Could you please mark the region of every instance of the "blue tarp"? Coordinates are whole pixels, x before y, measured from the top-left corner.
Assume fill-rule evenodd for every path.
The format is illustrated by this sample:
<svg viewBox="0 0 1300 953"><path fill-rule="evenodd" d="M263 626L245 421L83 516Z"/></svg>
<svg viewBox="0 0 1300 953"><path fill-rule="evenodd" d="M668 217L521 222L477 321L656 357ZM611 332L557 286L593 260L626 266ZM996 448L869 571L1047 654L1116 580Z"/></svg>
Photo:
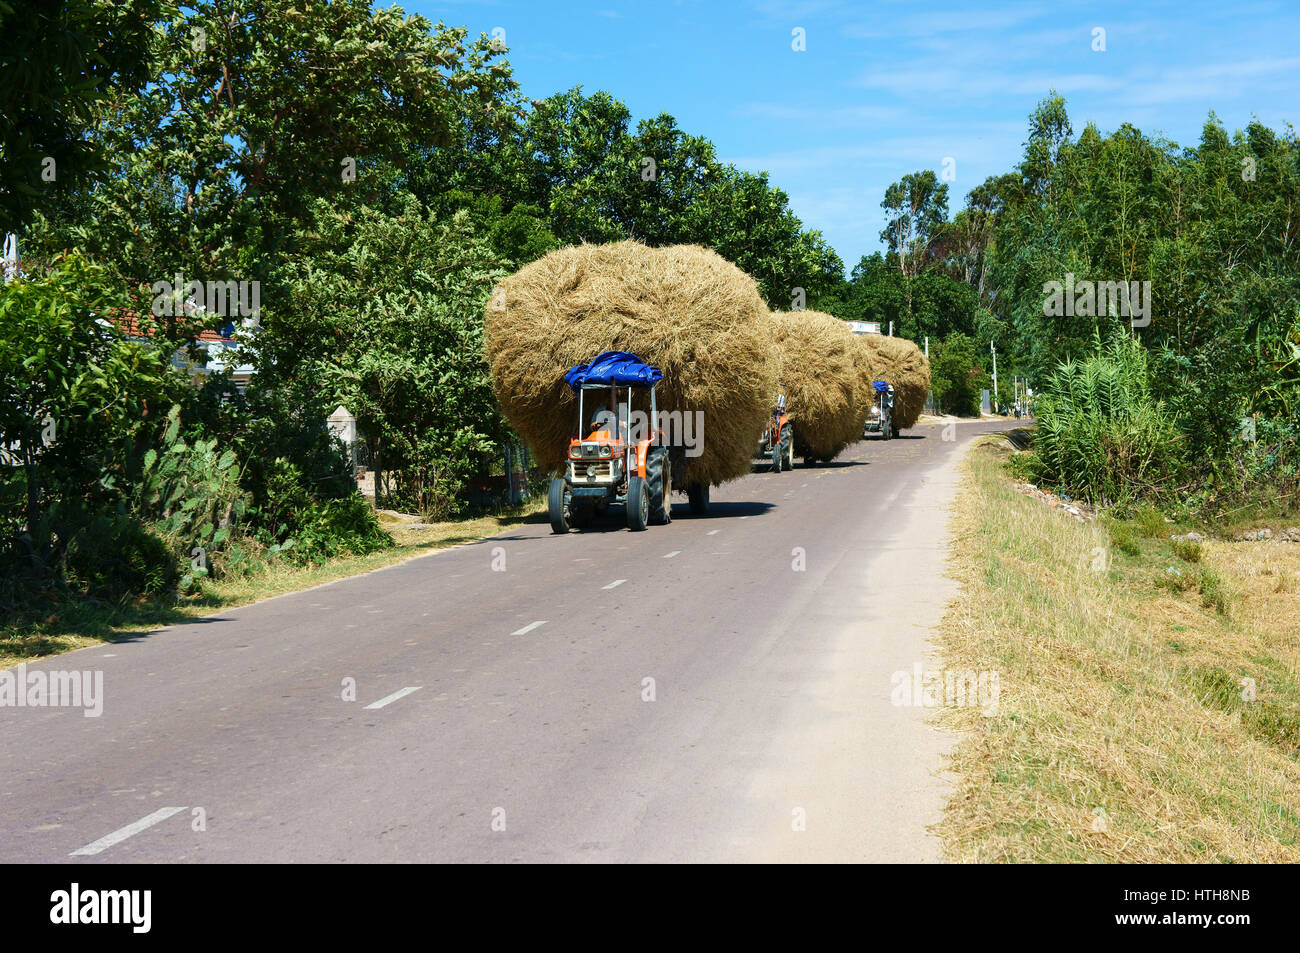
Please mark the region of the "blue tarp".
<svg viewBox="0 0 1300 953"><path fill-rule="evenodd" d="M890 386L887 381L876 381L872 383L875 391L882 393L887 392Z"/></svg>
<svg viewBox="0 0 1300 953"><path fill-rule="evenodd" d="M661 380L663 375L659 369L646 364L634 354L626 352L604 352L589 363L572 367L565 375L566 382L575 390L586 384L627 386L631 385L650 386Z"/></svg>

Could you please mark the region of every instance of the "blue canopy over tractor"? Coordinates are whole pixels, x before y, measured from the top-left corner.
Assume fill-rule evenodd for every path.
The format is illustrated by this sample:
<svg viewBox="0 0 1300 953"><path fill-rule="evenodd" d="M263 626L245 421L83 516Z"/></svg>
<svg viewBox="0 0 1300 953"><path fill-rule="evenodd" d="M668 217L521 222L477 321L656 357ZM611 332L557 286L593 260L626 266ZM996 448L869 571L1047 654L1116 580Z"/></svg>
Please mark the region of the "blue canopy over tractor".
<svg viewBox="0 0 1300 953"><path fill-rule="evenodd" d="M876 392L883 393L889 391L890 385L885 381L873 381L873 387Z"/></svg>
<svg viewBox="0 0 1300 953"><path fill-rule="evenodd" d="M565 375L565 380L575 391L586 385L611 386L638 386L651 387L662 379L663 375L659 369L645 363L633 353L612 351L603 353L587 364L573 366Z"/></svg>

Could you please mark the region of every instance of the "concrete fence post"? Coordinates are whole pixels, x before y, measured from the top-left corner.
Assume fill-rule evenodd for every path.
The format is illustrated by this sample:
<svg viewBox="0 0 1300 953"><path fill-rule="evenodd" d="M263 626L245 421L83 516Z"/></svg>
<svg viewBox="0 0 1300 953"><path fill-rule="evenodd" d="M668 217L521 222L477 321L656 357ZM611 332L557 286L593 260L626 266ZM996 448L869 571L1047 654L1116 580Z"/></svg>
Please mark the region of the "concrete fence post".
<svg viewBox="0 0 1300 953"><path fill-rule="evenodd" d="M341 404L327 419L327 426L331 434L343 442L347 449L349 466L353 477L355 479L357 460L357 419Z"/></svg>

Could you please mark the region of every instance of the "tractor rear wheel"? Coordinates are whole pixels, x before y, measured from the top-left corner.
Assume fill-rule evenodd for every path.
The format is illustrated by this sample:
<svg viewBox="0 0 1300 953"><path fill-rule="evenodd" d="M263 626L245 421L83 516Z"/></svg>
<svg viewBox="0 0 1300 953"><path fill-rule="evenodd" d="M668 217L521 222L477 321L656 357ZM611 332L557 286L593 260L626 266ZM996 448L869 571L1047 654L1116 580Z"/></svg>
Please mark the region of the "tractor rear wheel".
<svg viewBox="0 0 1300 953"><path fill-rule="evenodd" d="M556 534L567 534L570 527L570 519L571 493L566 481L562 478L556 477L550 481L548 496L548 512L552 531Z"/></svg>
<svg viewBox="0 0 1300 953"><path fill-rule="evenodd" d="M793 438L794 438L792 426L788 425L782 429L779 448L779 452L781 461L781 468L788 471L792 471L794 467Z"/></svg>
<svg viewBox="0 0 1300 953"><path fill-rule="evenodd" d="M687 491L691 515L703 515L708 512L709 504L709 486L705 484L694 483L687 486Z"/></svg>
<svg viewBox="0 0 1300 953"><path fill-rule="evenodd" d="M626 503L628 528L633 531L645 530L648 524L650 512L650 496L646 482L642 477L633 475L628 480Z"/></svg>
<svg viewBox="0 0 1300 953"><path fill-rule="evenodd" d="M657 447L648 453L646 465L646 482L649 495L650 513L650 521L661 525L671 523L671 466L667 448Z"/></svg>

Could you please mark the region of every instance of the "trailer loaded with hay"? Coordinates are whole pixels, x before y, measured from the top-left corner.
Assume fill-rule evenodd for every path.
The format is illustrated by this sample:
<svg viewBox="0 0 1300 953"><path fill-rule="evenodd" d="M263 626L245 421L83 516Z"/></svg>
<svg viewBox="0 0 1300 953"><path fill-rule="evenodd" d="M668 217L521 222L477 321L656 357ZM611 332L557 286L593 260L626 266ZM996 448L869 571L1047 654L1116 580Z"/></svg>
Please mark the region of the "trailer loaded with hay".
<svg viewBox="0 0 1300 953"><path fill-rule="evenodd" d="M815 311L772 312L767 320L779 385L786 397L786 411L793 426L793 452L804 459L805 465L830 461L861 436L864 413L860 396L855 338L845 322L829 314Z"/></svg>
<svg viewBox="0 0 1300 953"><path fill-rule="evenodd" d="M709 488L750 473L753 451L767 422L777 381L766 332L768 311L753 279L713 251L696 246L647 247L632 240L604 245L583 244L556 250L501 281L488 301L485 314L485 346L494 391L505 418L530 447L541 470L559 474L568 464L572 438L586 436L574 430L579 395L565 381L566 372L607 352L624 352L661 371L662 379L655 385L655 430L663 430L670 463L672 489L686 492L694 513L707 509ZM649 414L649 396L633 390L621 412Z"/></svg>
<svg viewBox="0 0 1300 953"><path fill-rule="evenodd" d="M927 358L916 344L904 338L874 334L862 334L855 338L859 351L859 382L884 381L893 388L891 435L897 438L901 430L914 426L923 411L930 386L930 366ZM869 410L872 390L864 389L864 410Z"/></svg>

